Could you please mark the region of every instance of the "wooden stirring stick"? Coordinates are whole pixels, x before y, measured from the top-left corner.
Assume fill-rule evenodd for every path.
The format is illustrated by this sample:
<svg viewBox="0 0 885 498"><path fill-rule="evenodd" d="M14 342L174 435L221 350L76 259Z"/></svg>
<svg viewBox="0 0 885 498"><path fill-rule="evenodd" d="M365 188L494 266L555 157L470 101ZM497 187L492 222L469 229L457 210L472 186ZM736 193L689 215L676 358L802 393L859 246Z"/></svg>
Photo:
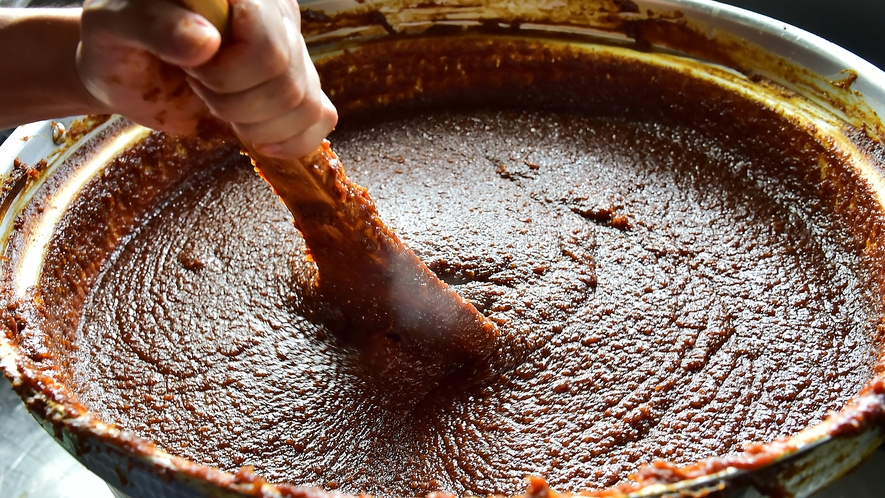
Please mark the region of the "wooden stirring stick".
<svg viewBox="0 0 885 498"><path fill-rule="evenodd" d="M317 296L328 305L322 319L329 326L361 345L369 354L373 370L382 375L407 373L418 368L423 370L421 377L432 378L452 371L452 365L486 357L494 352L497 336L496 326L438 279L382 221L367 191L349 180L328 142L324 142L315 152L299 160L281 160L260 155L249 142L244 144L258 171L271 185L291 212L318 269ZM227 0L182 0L186 7L204 16L224 34L228 23Z"/></svg>
<svg viewBox="0 0 885 498"><path fill-rule="evenodd" d="M383 355L395 354L396 349L417 347L426 353L423 358L465 361L492 354L497 333L496 327L470 304L446 286L398 238L382 221L367 191L349 180L328 142L324 142L314 153L297 161L268 158L249 150L258 171L268 181L290 210L318 269L318 290L321 298L342 312L339 317L331 317L330 325Z"/></svg>

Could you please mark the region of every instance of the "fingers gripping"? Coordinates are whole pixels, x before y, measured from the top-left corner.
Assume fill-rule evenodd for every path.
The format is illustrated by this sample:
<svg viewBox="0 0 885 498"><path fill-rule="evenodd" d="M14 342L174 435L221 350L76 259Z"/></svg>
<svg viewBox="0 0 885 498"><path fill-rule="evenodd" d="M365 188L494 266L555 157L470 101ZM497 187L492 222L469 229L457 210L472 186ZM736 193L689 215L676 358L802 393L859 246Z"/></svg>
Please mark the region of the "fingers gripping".
<svg viewBox="0 0 885 498"><path fill-rule="evenodd" d="M294 0L230 0L229 30L224 44L219 33L207 20L176 3L184 0L87 0L81 19L81 39L77 63L81 78L91 93L111 108L135 121L153 128L176 133L192 133L199 118L207 109L220 118L231 123L244 141L261 146L270 155L289 159L311 152L333 128L337 121L337 111L322 91L317 73L300 32L300 13Z"/></svg>
<svg viewBox="0 0 885 498"><path fill-rule="evenodd" d="M277 157L296 157L311 152L332 129L337 121L337 114L332 104L323 94L318 76L300 32L300 14L294 2L285 0L271 2L256 0L235 0L230 4L232 13L230 43L224 46L215 58L202 66L187 69L192 87L217 117L231 123L242 139Z"/></svg>
<svg viewBox="0 0 885 498"><path fill-rule="evenodd" d="M293 42L289 39L286 24L293 24L292 13L280 8L279 3L255 0L232 0L231 5L231 27L230 40L214 59L198 67L189 68L188 73L199 81L208 89L219 94L231 94L250 89L283 74L289 69L293 54Z"/></svg>
<svg viewBox="0 0 885 498"><path fill-rule="evenodd" d="M184 67L202 65L213 57L221 44L221 37L217 30L204 18L174 3L163 0L98 0L85 2L81 22L81 35L84 40L83 46L99 49L103 47L126 47L147 51L165 62Z"/></svg>

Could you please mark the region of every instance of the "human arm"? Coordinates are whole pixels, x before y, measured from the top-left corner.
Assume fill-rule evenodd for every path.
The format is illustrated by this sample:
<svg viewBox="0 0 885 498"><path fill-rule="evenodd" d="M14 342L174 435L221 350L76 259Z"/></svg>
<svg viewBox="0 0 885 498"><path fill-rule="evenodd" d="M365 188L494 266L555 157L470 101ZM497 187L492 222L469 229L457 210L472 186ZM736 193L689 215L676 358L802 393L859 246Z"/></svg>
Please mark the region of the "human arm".
<svg viewBox="0 0 885 498"><path fill-rule="evenodd" d="M0 130L29 122L72 115L108 113L112 111L90 93L80 80L76 65L76 53L80 37L80 9L31 9L1 8L0 13L0 107Z"/></svg>
<svg viewBox="0 0 885 498"><path fill-rule="evenodd" d="M151 128L179 134L194 134L201 119L213 114L231 124L240 137L267 155L284 158L300 157L312 151L337 123L337 112L321 90L319 80L301 36L298 6L291 0L231 0L231 36L222 47L220 35L208 21L174 3L163 0L106 0L86 2L83 10L15 12L0 10L0 16L17 16L5 26L0 23L0 41L7 40L14 46L34 44L0 73L14 71L23 75L14 86L0 83L0 93L11 106L3 108L0 119L6 126L41 119L76 114L116 112ZM51 51L55 66L39 60L42 53ZM80 35L75 40L73 25L80 25Z"/></svg>

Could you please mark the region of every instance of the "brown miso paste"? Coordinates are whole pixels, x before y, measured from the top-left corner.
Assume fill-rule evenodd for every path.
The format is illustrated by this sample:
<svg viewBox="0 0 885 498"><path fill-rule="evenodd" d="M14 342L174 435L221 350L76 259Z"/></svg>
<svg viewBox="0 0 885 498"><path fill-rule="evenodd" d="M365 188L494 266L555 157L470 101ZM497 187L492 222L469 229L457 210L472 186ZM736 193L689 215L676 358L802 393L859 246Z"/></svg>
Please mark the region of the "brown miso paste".
<svg viewBox="0 0 885 498"><path fill-rule="evenodd" d="M139 225L106 265L85 306L74 366L78 396L105 419L153 441L171 453L230 471L249 464L264 478L352 493L415 495L437 490L460 494L522 493L527 475L542 475L557 490L597 489L625 481L639 466L659 458L681 463L741 450L744 444L792 434L839 408L869 378L873 360L869 346L879 315L848 227L833 213L812 173L823 149L777 118L698 83L695 107L678 100L689 92L664 78L652 89L635 70L636 84L597 87L610 104L599 109L508 97L504 86L461 106L419 105L393 112L344 115L331 140L351 178L369 189L383 218L435 273L499 325L503 340L484 375L453 378L412 403L390 403L382 384L361 374L358 352L322 326L318 316L335 310L306 299L314 269L284 206L240 155L215 163ZM642 102L663 108L676 102L676 113L634 112ZM735 115L754 119L754 125L735 123Z"/></svg>

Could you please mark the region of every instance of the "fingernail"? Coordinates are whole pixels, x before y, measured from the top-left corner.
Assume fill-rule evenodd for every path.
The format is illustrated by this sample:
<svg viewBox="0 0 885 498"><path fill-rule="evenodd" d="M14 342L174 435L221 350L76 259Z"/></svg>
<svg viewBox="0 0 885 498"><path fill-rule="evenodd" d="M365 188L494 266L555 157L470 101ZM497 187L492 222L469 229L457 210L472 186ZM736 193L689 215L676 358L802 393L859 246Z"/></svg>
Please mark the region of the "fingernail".
<svg viewBox="0 0 885 498"><path fill-rule="evenodd" d="M197 54L209 40L216 36L217 30L201 18L196 16L189 16L179 24L173 37L176 48L182 56L189 56Z"/></svg>

